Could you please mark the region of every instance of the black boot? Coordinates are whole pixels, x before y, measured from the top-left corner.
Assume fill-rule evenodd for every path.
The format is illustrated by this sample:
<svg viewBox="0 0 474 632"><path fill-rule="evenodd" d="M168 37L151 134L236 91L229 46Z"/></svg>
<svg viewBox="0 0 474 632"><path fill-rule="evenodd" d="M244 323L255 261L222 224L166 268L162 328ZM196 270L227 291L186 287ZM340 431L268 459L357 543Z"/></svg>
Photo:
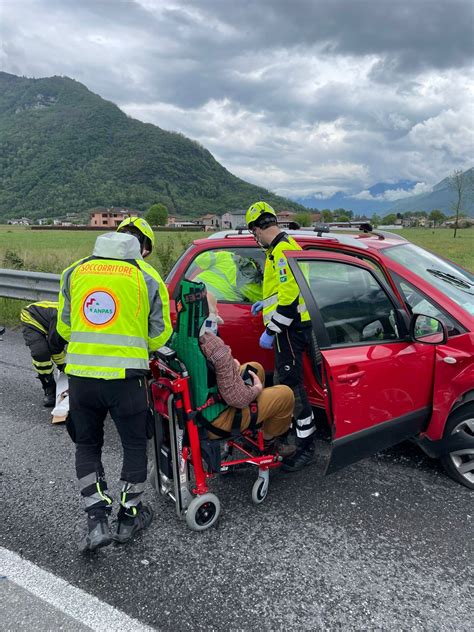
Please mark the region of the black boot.
<svg viewBox="0 0 474 632"><path fill-rule="evenodd" d="M314 461L315 445L314 438L313 436L306 439L298 439L296 443L296 451L293 455L283 459L282 466L282 470L289 472L297 472Z"/></svg>
<svg viewBox="0 0 474 632"><path fill-rule="evenodd" d="M119 543L124 543L129 541L136 533L149 527L153 519L153 512L150 506L142 503L139 503L136 507L128 508L121 506L118 516L117 528L113 535L113 539Z"/></svg>
<svg viewBox="0 0 474 632"><path fill-rule="evenodd" d="M107 515L105 511L97 511L95 512L89 512L87 520L87 531L79 543L79 548L82 553L95 551L99 548L109 545L112 541L112 537L109 528Z"/></svg>
<svg viewBox="0 0 474 632"><path fill-rule="evenodd" d="M44 407L51 408L55 406L56 400L56 383L53 374L49 374L47 375L38 375L42 385L44 391L43 404Z"/></svg>

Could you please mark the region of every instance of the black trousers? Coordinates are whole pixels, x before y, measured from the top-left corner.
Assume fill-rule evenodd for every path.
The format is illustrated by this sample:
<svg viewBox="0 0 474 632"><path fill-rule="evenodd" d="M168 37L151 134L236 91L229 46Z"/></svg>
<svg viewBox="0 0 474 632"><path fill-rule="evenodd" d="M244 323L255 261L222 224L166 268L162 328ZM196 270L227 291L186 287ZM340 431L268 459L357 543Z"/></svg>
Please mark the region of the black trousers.
<svg viewBox="0 0 474 632"><path fill-rule="evenodd" d="M40 376L52 376L54 369L53 360L58 366L64 364L65 360L65 353L64 348L54 348L50 343L48 336L34 327L29 325L25 325L22 330L23 337L26 345L29 347L34 368Z"/></svg>
<svg viewBox="0 0 474 632"><path fill-rule="evenodd" d="M311 327L290 327L275 335L274 349L275 353L275 366L276 382L289 386L293 391L295 398L294 418L296 425L296 434L299 439L306 440L312 436L316 429L311 407L304 386L303 358L305 350L309 347Z"/></svg>
<svg viewBox="0 0 474 632"><path fill-rule="evenodd" d="M79 480L94 472L102 477L104 473L101 457L104 438L104 423L107 413L110 413L119 433L123 449L123 463L121 479L129 483L143 483L147 478L147 425L149 428L150 418L148 400L148 389L145 377L116 380L106 380L69 376L69 391L70 411L67 423L67 429L76 446L76 473Z"/></svg>

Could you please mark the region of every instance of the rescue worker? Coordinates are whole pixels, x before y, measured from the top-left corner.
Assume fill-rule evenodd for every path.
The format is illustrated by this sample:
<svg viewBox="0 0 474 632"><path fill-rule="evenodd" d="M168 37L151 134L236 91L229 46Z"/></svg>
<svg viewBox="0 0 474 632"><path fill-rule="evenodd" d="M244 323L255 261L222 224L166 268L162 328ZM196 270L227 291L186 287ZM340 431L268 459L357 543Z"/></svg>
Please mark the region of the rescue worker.
<svg viewBox="0 0 474 632"><path fill-rule="evenodd" d="M266 255L263 284L263 300L252 305L251 311L253 316L263 310L263 320L265 329L260 338L260 347L267 349L274 348L275 358L275 371L279 383L291 386L295 396L295 406L294 415L296 434L296 453L284 459L282 468L287 471L297 471L312 461L314 456L314 434L316 429L311 407L304 387L303 364L303 355L310 342L310 317L294 277L289 268L285 251L302 249L295 241L278 227L276 214L273 208L265 202L259 201L250 206L246 214L246 222L256 241L265 249Z"/></svg>
<svg viewBox="0 0 474 632"><path fill-rule="evenodd" d="M134 216L130 216L122 221L117 228L117 232L129 233L137 237L140 243L142 257L145 258L151 254L155 241L153 230L146 220L142 218Z"/></svg>
<svg viewBox="0 0 474 632"><path fill-rule="evenodd" d="M43 406L50 408L55 406L56 396L56 383L54 377L54 364L60 371L64 371L66 341L59 335L56 329L58 306L58 302L42 301L30 304L21 310L20 319L23 324L22 334L31 354L33 366L42 385L44 393Z"/></svg>
<svg viewBox="0 0 474 632"><path fill-rule="evenodd" d="M192 279L204 283L208 289L220 300L232 302L255 302L262 299L262 272L257 262L249 257L243 257L230 251L222 250L220 251L206 251L197 256L194 263L202 270Z"/></svg>
<svg viewBox="0 0 474 632"><path fill-rule="evenodd" d="M153 516L151 508L141 502L147 474L147 434L151 423L146 378L150 353L165 344L172 332L167 288L156 270L142 259L144 254L149 254L154 244L154 233L144 219L127 218L118 232L98 236L92 255L73 264L62 273L57 327L60 334L69 342L66 371L69 377L70 414L66 427L76 445L76 471L87 514L87 532L79 545L83 552L110 544L113 539L121 543L130 540L135 533L150 526ZM122 486L116 531L112 535L107 524L113 502L108 493L101 457L105 417L109 411L120 435L123 449ZM138 227L137 237L126 232Z"/></svg>

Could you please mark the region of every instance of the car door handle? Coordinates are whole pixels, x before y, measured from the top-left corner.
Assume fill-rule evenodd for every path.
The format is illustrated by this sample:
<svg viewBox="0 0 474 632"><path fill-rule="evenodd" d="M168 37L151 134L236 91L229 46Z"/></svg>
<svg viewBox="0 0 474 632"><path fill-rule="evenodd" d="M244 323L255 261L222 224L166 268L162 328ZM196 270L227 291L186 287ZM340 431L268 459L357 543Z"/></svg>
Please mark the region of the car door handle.
<svg viewBox="0 0 474 632"><path fill-rule="evenodd" d="M457 363L457 361L455 358L448 356L446 357L444 357L443 360L445 363L450 364L452 365Z"/></svg>
<svg viewBox="0 0 474 632"><path fill-rule="evenodd" d="M361 370L362 371L351 372L353 373L342 374L337 377L338 382L346 383L354 381L364 376L365 375L365 371Z"/></svg>

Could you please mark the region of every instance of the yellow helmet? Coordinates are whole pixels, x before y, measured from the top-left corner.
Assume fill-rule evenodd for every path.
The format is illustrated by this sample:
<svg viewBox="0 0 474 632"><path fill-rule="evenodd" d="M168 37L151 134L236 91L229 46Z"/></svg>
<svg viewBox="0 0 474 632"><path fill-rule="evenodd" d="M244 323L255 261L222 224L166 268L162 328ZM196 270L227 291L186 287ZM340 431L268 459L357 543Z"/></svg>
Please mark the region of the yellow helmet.
<svg viewBox="0 0 474 632"><path fill-rule="evenodd" d="M123 220L117 228L117 232L129 232L134 233L133 228L136 228L145 238L149 240L151 248L150 246L149 250L151 251L155 244L155 236L153 230L145 219L135 216L129 217Z"/></svg>
<svg viewBox="0 0 474 632"><path fill-rule="evenodd" d="M251 229L253 225L262 215L267 214L272 216L276 219L276 214L273 208L267 203L263 201L260 201L255 203L250 206L246 213L246 220L247 226Z"/></svg>

